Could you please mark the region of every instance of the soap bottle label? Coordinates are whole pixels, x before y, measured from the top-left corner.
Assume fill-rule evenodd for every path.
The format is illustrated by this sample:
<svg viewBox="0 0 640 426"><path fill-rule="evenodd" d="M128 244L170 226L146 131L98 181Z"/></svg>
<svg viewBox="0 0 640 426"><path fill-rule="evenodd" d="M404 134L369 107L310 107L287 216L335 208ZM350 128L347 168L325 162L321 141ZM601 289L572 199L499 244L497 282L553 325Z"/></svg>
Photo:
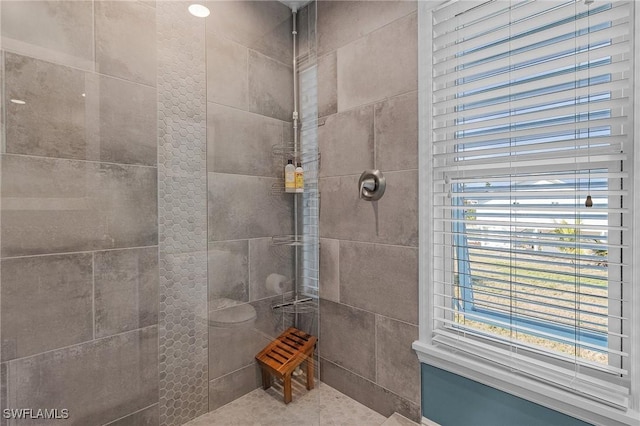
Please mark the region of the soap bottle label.
<svg viewBox="0 0 640 426"><path fill-rule="evenodd" d="M304 188L304 171L301 166L301 163L297 163L297 167L295 170L295 192L303 192Z"/></svg>
<svg viewBox="0 0 640 426"><path fill-rule="evenodd" d="M295 167L290 159L284 170L285 186L285 192L295 192L296 190Z"/></svg>
<svg viewBox="0 0 640 426"><path fill-rule="evenodd" d="M293 171L287 171L285 174L285 187L288 188L294 188L296 187L296 183L295 174Z"/></svg>

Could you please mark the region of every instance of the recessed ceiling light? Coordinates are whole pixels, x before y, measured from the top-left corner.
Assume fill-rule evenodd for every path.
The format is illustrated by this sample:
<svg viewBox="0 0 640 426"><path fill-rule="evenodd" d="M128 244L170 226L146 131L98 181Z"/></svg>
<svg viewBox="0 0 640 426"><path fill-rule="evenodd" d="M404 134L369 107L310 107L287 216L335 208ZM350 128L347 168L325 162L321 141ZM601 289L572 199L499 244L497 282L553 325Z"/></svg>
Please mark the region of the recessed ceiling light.
<svg viewBox="0 0 640 426"><path fill-rule="evenodd" d="M11 99L10 101L15 104L23 105L26 104L26 101L18 99Z"/></svg>
<svg viewBox="0 0 640 426"><path fill-rule="evenodd" d="M84 93L81 94L82 97L86 97L86 94Z"/></svg>
<svg viewBox="0 0 640 426"><path fill-rule="evenodd" d="M198 4L193 4L188 7L189 12L194 16L204 18L210 15L210 12L208 8L202 5Z"/></svg>

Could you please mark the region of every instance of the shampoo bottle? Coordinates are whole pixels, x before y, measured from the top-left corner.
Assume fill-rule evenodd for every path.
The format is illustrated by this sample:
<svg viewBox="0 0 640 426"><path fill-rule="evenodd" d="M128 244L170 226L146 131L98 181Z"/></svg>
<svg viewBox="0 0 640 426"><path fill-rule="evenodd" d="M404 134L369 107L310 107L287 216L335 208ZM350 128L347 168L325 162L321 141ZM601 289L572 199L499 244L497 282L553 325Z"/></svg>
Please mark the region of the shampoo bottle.
<svg viewBox="0 0 640 426"><path fill-rule="evenodd" d="M289 158L288 163L285 167L284 172L285 188L285 192L291 193L296 192L295 168L291 159Z"/></svg>
<svg viewBox="0 0 640 426"><path fill-rule="evenodd" d="M295 192L300 193L304 192L304 171L301 166L301 162L297 162L297 166L295 169Z"/></svg>

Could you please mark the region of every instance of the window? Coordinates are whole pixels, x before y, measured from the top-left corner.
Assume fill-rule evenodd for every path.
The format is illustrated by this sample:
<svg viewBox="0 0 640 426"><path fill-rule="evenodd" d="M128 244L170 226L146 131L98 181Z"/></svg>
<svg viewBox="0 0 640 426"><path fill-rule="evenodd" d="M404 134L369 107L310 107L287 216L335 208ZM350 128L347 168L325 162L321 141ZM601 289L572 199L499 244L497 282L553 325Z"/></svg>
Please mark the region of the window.
<svg viewBox="0 0 640 426"><path fill-rule="evenodd" d="M634 195L634 168L640 168L633 137L634 61L634 3L622 1L450 1L436 7L420 5L421 93L421 288L423 313L420 341L414 345L424 361L480 380L595 423L638 424L638 365L639 291L634 289L634 250L639 232Z"/></svg>

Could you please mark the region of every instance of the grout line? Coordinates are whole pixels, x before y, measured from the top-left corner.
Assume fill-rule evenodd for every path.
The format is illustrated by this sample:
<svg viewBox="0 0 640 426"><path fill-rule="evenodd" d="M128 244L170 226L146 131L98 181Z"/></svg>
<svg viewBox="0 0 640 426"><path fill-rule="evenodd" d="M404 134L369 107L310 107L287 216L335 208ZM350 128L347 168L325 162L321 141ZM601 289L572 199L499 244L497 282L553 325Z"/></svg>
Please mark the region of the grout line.
<svg viewBox="0 0 640 426"><path fill-rule="evenodd" d="M92 310L93 338L94 341L96 337L96 309L95 304L96 299L95 282L96 273L95 260L95 251L92 254Z"/></svg>
<svg viewBox="0 0 640 426"><path fill-rule="evenodd" d="M376 128L376 111L375 104L372 108L372 127L371 131L373 140L373 169L377 169L377 140L378 138L376 137L377 133Z"/></svg>
<svg viewBox="0 0 640 426"><path fill-rule="evenodd" d="M136 85L142 86L151 89L157 90L157 79L156 82L156 86L155 86L137 81L131 80L121 77L113 75L103 73L95 71L92 72L97 75L97 76L109 78L123 82Z"/></svg>
<svg viewBox="0 0 640 426"><path fill-rule="evenodd" d="M337 304L343 305L349 308L357 310L382 317L390 320L405 324L411 326L418 328L418 324L411 323L397 318L391 317L387 315L382 314L359 307L342 302L336 302L325 298L321 298L320 300L332 303Z"/></svg>
<svg viewBox="0 0 640 426"><path fill-rule="evenodd" d="M78 162L95 164L102 165L111 165L125 167L138 167L150 169L156 169L159 167L157 165L153 166L140 164L116 163L112 162L108 162L97 160L78 159L44 156L31 155L27 154L23 154L9 153L6 152L1 155L7 156L18 157L23 157L37 159L55 160L66 161L73 161Z"/></svg>
<svg viewBox="0 0 640 426"><path fill-rule="evenodd" d="M79 251L65 252L46 253L30 255L2 257L1 260L17 259L26 258L40 257L53 256L74 255L79 254L89 254L97 252L117 251L128 250L133 250L151 248L158 248L158 245L152 245L150 246L145 246L127 247L107 249L99 249Z"/></svg>
<svg viewBox="0 0 640 426"><path fill-rule="evenodd" d="M245 60L246 60L245 69L245 85L246 93L245 98L240 100L246 105L247 111L250 107L250 96L249 94L251 90L250 90L249 67L249 52L248 48L245 47L246 51Z"/></svg>
<svg viewBox="0 0 640 426"><path fill-rule="evenodd" d="M376 28L365 34L363 34L356 38L349 41L342 45L338 46L334 48L330 51L323 54L322 57L334 51L336 52L341 49L357 42L360 40L365 38L393 24L414 14L415 14L417 18L418 10L416 9L404 15L382 25Z"/></svg>
<svg viewBox="0 0 640 426"><path fill-rule="evenodd" d="M340 174L328 176L319 176L316 180L333 179L348 177L358 177L361 175L358 173L350 173L348 174ZM392 173L415 172L420 170L417 168L412 168L408 169L390 170L383 169L384 174Z"/></svg>
<svg viewBox="0 0 640 426"><path fill-rule="evenodd" d="M93 39L92 48L92 68L90 72L97 72L97 42L96 19L96 5L95 1L92 1L92 29L91 34Z"/></svg>
<svg viewBox="0 0 640 426"><path fill-rule="evenodd" d="M2 116L2 125L0 137L0 153L6 153L6 130L7 124L6 91L6 74L5 51L0 49L0 77L2 82L2 86L0 88L0 99L4 102L0 107L2 110L1 114Z"/></svg>
<svg viewBox="0 0 640 426"><path fill-rule="evenodd" d="M157 90L157 86L155 86L137 81L131 80L121 77L100 72L96 70L95 47L92 49L94 49L93 69L89 68L83 68L65 63L58 62L48 59L43 59L37 56L31 56L21 51L3 47L3 51L33 60L71 69L77 71L89 74L93 74L98 76L110 78L124 82L141 86Z"/></svg>
<svg viewBox="0 0 640 426"><path fill-rule="evenodd" d="M237 369L230 372L209 380L208 381L210 382L218 380L222 378L226 377L253 366L257 365L254 359L253 361L252 359L251 363L245 365Z"/></svg>
<svg viewBox="0 0 640 426"><path fill-rule="evenodd" d="M247 240L247 281L248 279L247 286L247 296L249 300L250 302L251 300L252 291L251 288L251 277L251 245L250 240Z"/></svg>
<svg viewBox="0 0 640 426"><path fill-rule="evenodd" d="M103 340L109 339L122 336L130 333L134 333L143 331L154 328L154 327L158 328L158 324L151 325L122 332L102 337L92 340L88 340L57 348L50 349L45 351L34 354L31 354L23 357L15 358L5 361L2 363L10 364L15 362L22 361L44 355L57 351L66 350L84 345L97 343Z"/></svg>
<svg viewBox="0 0 640 426"><path fill-rule="evenodd" d="M206 103L215 105L230 109L236 111L249 114L261 118L272 121L276 121L279 123L287 124L291 125L293 122L284 120L270 116L261 114L257 112L246 110L235 106L213 101L207 99Z"/></svg>
<svg viewBox="0 0 640 426"><path fill-rule="evenodd" d="M103 426L107 426L112 425L119 421L135 414L139 413L152 407L155 406L159 405L159 402L155 402L157 403L152 404L141 409L127 414L110 422L103 425Z"/></svg>
<svg viewBox="0 0 640 426"><path fill-rule="evenodd" d="M322 360L329 363L342 370L344 370L364 380L385 391L399 398L404 401L408 402L413 405L420 407L420 403L414 402L388 389L353 371L349 369L339 365L332 361L324 357L321 357ZM346 394L344 394L354 400L355 399Z"/></svg>
<svg viewBox="0 0 640 426"><path fill-rule="evenodd" d="M216 31L213 31L210 35L207 31L204 36L208 39L209 36L213 36L215 38L220 39L226 42L242 48L247 50L247 58L250 51L267 58L281 65L292 69L292 65L286 62L283 62L278 59L267 54L261 52L250 46L248 46L228 37L226 35ZM282 24L285 21L283 21L274 26L276 27ZM288 16L286 20L290 19ZM206 18L205 22L209 20Z"/></svg>
<svg viewBox="0 0 640 426"><path fill-rule="evenodd" d="M283 62L278 59L271 56L265 54L251 47L247 46L242 46L245 47L248 51L268 59L269 60L287 68L290 70L294 69L293 68L291 64Z"/></svg>
<svg viewBox="0 0 640 426"><path fill-rule="evenodd" d="M158 8L155 6L153 6L149 4L148 3L141 0L136 0L136 4L137 3L144 6L152 9L155 10Z"/></svg>
<svg viewBox="0 0 640 426"><path fill-rule="evenodd" d="M374 359L374 372L375 382L377 385L378 381L378 346L378 315L374 313L374 347L373 351Z"/></svg>
<svg viewBox="0 0 640 426"><path fill-rule="evenodd" d="M237 173L220 172L212 171L208 171L207 174L214 174L232 176L237 176L254 178L258 178L274 180L275 181L282 180L282 177L266 176L249 175Z"/></svg>
<svg viewBox="0 0 640 426"><path fill-rule="evenodd" d="M342 110L338 110L334 113L317 117L318 121L332 117L336 115L345 113L364 108L370 106L374 106L381 103L391 101L397 98L409 95L414 93L418 94L418 88L413 89L377 99L370 102L354 106L347 109Z"/></svg>
<svg viewBox="0 0 640 426"><path fill-rule="evenodd" d="M385 243L365 241L354 240L344 239L328 236L321 236L318 238L325 239L337 240L343 242L359 244L379 245L380 246L401 248L418 250L419 246L413 246L397 244Z"/></svg>

